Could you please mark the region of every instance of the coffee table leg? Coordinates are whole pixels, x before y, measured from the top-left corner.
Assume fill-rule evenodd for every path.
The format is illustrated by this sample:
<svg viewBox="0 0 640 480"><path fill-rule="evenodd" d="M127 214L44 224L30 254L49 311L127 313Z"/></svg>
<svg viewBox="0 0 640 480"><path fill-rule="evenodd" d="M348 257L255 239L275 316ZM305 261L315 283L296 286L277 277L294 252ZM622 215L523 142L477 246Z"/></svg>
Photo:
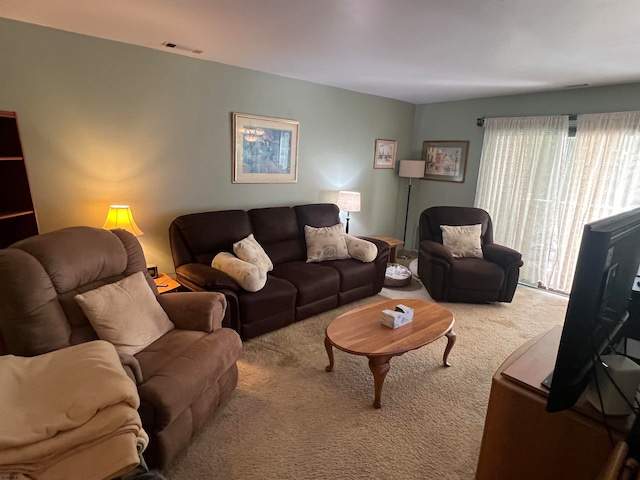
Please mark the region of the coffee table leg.
<svg viewBox="0 0 640 480"><path fill-rule="evenodd" d="M444 366L449 367L450 365L448 361L448 356L454 345L457 337L455 331L451 330L444 335L447 337L447 345L443 356L443 360Z"/></svg>
<svg viewBox="0 0 640 480"><path fill-rule="evenodd" d="M381 393L384 380L390 368L390 364L389 362L392 357L388 356L371 356L369 359L369 367L373 374L374 379L375 397L373 405L376 408L381 408Z"/></svg>
<svg viewBox="0 0 640 480"><path fill-rule="evenodd" d="M325 337L325 342L324 340L326 350L329 358L329 365L324 369L328 372L333 372L334 362L333 348L328 338L329 337Z"/></svg>

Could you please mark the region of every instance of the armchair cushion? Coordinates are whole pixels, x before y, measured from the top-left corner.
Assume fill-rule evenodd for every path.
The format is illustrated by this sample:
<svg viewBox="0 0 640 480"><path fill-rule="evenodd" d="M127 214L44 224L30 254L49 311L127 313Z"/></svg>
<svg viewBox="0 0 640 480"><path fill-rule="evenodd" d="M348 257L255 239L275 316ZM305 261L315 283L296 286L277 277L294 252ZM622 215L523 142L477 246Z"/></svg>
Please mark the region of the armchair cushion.
<svg viewBox="0 0 640 480"><path fill-rule="evenodd" d="M113 344L118 352L124 354L134 355L174 328L174 324L169 319L167 315L158 302L143 273L139 271L117 282L110 284L76 295L75 299L80 305L99 337Z"/></svg>
<svg viewBox="0 0 640 480"><path fill-rule="evenodd" d="M453 226L441 225L443 244L451 253L453 257L468 257L483 258L482 243L481 244L482 224L476 224L474 225Z"/></svg>
<svg viewBox="0 0 640 480"><path fill-rule="evenodd" d="M348 248L344 236L344 229L342 223L327 227L313 227L305 225L304 230L307 249L307 263L349 258Z"/></svg>

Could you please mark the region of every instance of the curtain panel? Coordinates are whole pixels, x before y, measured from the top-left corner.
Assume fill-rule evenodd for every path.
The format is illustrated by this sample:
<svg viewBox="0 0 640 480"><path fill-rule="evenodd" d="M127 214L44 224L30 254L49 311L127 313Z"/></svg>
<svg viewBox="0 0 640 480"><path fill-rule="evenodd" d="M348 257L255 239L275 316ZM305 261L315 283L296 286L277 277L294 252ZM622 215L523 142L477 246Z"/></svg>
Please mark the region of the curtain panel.
<svg viewBox="0 0 640 480"><path fill-rule="evenodd" d="M521 281L532 284L547 283L549 260L553 255L555 231L557 227L558 188L561 160L566 149L566 142L568 135L569 119L567 115L560 116L499 118L486 119L483 146L475 205L490 212L494 226L494 237L497 242L522 252L524 264L520 272Z"/></svg>
<svg viewBox="0 0 640 480"><path fill-rule="evenodd" d="M568 137L568 116L560 116L487 119L475 205L487 210L494 220L496 241L519 250L523 255L524 265L521 270L521 281L566 293L570 292L583 231L585 223L640 206L640 112L618 112L601 114L578 115L576 137Z"/></svg>

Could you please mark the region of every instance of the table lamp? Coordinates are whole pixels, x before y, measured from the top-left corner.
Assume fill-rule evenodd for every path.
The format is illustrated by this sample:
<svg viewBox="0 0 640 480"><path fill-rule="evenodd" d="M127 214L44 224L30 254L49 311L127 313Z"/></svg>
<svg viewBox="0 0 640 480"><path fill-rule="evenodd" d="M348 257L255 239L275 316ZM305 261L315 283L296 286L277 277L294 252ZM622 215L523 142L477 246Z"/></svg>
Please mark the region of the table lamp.
<svg viewBox="0 0 640 480"><path fill-rule="evenodd" d="M348 235L349 231L349 222L350 218L349 216L350 212L359 212L361 208L360 201L360 193L351 191L339 191L338 195L337 204L341 211L347 211L346 224L346 229L345 231Z"/></svg>
<svg viewBox="0 0 640 480"><path fill-rule="evenodd" d="M135 236L140 236L144 234L137 225L133 217L130 206L126 205L111 205L109 208L108 214L105 222L102 228L107 229L112 229L121 228L131 233Z"/></svg>
<svg viewBox="0 0 640 480"><path fill-rule="evenodd" d="M406 241L406 233L409 209L412 180L414 178L423 178L425 169L425 161L417 160L401 160L399 163L399 177L409 178L408 187L408 192L404 228L402 254L397 258L407 259L408 257L404 253Z"/></svg>

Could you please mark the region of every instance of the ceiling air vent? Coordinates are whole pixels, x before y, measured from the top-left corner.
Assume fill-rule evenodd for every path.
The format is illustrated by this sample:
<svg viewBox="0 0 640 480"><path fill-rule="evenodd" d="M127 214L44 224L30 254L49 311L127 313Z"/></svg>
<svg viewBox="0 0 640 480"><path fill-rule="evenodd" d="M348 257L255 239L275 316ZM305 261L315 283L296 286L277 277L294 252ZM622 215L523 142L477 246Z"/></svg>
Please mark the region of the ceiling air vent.
<svg viewBox="0 0 640 480"><path fill-rule="evenodd" d="M192 47L181 45L171 42L166 41L161 44L167 48L184 51L196 54L200 54L204 52L203 51L198 49L195 49Z"/></svg>

